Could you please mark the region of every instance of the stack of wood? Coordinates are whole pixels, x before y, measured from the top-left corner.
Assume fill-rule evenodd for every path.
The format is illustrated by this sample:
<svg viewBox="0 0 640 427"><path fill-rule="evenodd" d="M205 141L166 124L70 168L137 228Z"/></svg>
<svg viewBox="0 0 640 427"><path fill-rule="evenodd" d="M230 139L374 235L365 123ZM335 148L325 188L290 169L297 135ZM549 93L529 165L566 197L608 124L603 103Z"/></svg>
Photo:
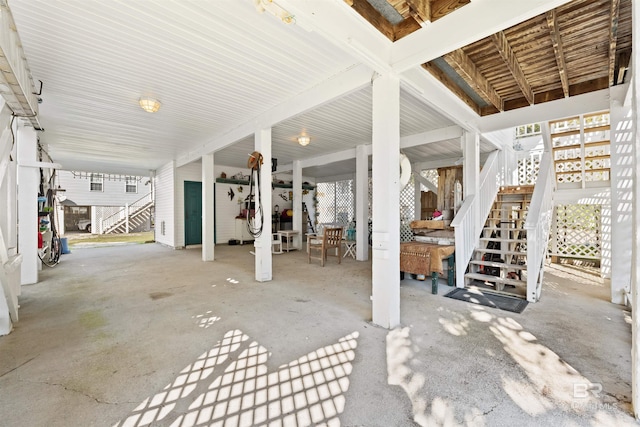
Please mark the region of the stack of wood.
<svg viewBox="0 0 640 427"><path fill-rule="evenodd" d="M441 230L448 229L451 222L450 220L415 220L410 223L410 227L415 235L425 235L435 230Z"/></svg>

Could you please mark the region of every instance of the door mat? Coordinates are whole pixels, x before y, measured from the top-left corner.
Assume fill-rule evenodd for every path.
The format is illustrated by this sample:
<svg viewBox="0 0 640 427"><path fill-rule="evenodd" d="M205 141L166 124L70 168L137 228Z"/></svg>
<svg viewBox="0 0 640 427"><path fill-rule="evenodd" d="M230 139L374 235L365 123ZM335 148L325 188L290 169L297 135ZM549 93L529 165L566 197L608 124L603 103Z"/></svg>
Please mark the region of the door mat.
<svg viewBox="0 0 640 427"><path fill-rule="evenodd" d="M516 313L522 313L528 304L528 301L520 298L497 294L479 290L479 289L457 288L443 296L476 304L499 309Z"/></svg>

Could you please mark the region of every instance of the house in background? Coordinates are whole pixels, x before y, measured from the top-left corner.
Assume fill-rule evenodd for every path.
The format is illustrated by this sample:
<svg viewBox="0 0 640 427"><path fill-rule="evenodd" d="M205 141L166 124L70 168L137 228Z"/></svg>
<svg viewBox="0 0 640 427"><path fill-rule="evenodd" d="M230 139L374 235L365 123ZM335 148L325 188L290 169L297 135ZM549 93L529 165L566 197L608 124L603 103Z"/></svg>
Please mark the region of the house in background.
<svg viewBox="0 0 640 427"><path fill-rule="evenodd" d="M58 227L64 232L81 230L96 234L119 233L151 230L153 225L153 183L149 177L141 176L73 171L57 171L56 176L56 187L64 190L63 196L59 198L60 205L58 213L59 221Z"/></svg>

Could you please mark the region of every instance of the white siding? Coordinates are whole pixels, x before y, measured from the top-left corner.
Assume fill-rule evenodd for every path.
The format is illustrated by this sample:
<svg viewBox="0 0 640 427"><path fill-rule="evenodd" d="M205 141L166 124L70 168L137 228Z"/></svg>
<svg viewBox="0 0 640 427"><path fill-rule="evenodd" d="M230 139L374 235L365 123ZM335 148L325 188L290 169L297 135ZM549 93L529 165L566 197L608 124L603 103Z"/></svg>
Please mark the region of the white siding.
<svg viewBox="0 0 640 427"><path fill-rule="evenodd" d="M240 212L241 208L237 201L243 201L245 197L249 194L249 185L241 185L221 183L215 183L215 190L215 242L216 244L223 243L228 243L229 240L237 238L235 231L235 218ZM231 188L234 193L234 198L231 200L228 193ZM242 193L238 190L242 187Z"/></svg>
<svg viewBox="0 0 640 427"><path fill-rule="evenodd" d="M156 241L178 248L184 247L185 238L184 217L184 181L202 182L201 164L199 160L173 170L173 163L157 170L156 181ZM235 219L241 208L237 201L242 200L249 194L249 185L215 183L215 244L225 244L231 239L237 238L235 230ZM274 188L272 196L272 205L270 210L265 208L265 215L267 219L266 229L270 230L271 225L270 216L276 204L280 211L293 208L289 195L290 189L284 188ZM172 202L174 207L172 214L173 239L170 243L166 235L161 235L161 221L166 220L166 234L169 229L169 217L165 203L169 203L167 186L171 182L173 183ZM235 168L219 165L215 165L214 177L218 178L223 170L229 179L238 174L249 175L249 168ZM312 209L313 191L302 197L311 211ZM287 182L291 182L291 175L278 174L277 179ZM235 194L232 201L228 193L231 188ZM304 177L303 181L313 182ZM287 197L286 201L282 196Z"/></svg>
<svg viewBox="0 0 640 427"><path fill-rule="evenodd" d="M174 162L170 162L156 171L155 184L155 241L172 247L176 247L175 236L175 216L174 212L176 179L175 178L175 166Z"/></svg>
<svg viewBox="0 0 640 427"><path fill-rule="evenodd" d="M118 206L122 207L126 204L131 204L144 196L150 192L150 185L144 185L150 179L147 177L139 177L137 193L126 193L124 176L122 179L110 179L105 176L103 183L103 191L90 191L90 180L87 173L83 172L81 177L78 176L74 177L73 173L69 171L57 171L57 185L66 190L65 193L66 198L80 206Z"/></svg>

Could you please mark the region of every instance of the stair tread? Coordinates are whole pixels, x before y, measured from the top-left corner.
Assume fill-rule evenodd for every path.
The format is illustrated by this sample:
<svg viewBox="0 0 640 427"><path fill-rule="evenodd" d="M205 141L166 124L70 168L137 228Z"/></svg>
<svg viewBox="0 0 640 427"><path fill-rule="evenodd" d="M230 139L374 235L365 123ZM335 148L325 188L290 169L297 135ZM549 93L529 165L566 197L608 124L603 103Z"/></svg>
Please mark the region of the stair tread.
<svg viewBox="0 0 640 427"><path fill-rule="evenodd" d="M482 273L466 273L465 278L489 282L496 282L506 284L518 285L522 286L526 286L526 281L519 280L515 279L502 278L497 276L481 274Z"/></svg>
<svg viewBox="0 0 640 427"><path fill-rule="evenodd" d="M526 256L527 254L526 252L512 251L503 250L495 249L477 248L474 252L487 253L498 254L503 255L522 256Z"/></svg>
<svg viewBox="0 0 640 427"><path fill-rule="evenodd" d="M488 242L492 241L496 242L517 243L526 243L527 240L525 239L502 238L500 238L502 237L482 237L478 240Z"/></svg>
<svg viewBox="0 0 640 427"><path fill-rule="evenodd" d="M518 228L509 228L491 227L483 227L483 232L484 230L491 231L519 231L524 232L528 231L526 229Z"/></svg>
<svg viewBox="0 0 640 427"><path fill-rule="evenodd" d="M470 264L486 266L500 268L505 268L517 270L526 270L528 266L520 264L514 264L502 263L493 261L475 260L470 260Z"/></svg>

